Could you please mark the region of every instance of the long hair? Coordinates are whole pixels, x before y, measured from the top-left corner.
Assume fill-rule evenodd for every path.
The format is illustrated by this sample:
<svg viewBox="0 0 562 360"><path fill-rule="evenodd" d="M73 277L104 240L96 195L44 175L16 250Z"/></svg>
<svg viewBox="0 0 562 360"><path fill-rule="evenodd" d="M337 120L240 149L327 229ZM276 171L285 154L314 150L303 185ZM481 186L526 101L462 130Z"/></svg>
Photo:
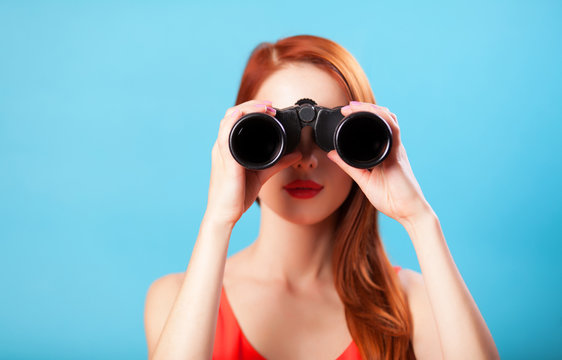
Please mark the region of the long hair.
<svg viewBox="0 0 562 360"><path fill-rule="evenodd" d="M358 186L354 183L349 195L339 209L337 231L335 235L332 262L335 286L344 305L347 325L363 359L415 359L410 339L412 327L412 321L407 302L401 291L399 279L384 250L378 229L377 216L378 212L370 203ZM311 35L299 35L278 40L276 43L262 42L254 49L249 58L242 77L236 103L240 104L254 98L265 79L286 64L302 62L311 63L325 70L337 81L346 92L349 100L375 103L375 99L366 75L354 57L345 49L331 40Z"/></svg>

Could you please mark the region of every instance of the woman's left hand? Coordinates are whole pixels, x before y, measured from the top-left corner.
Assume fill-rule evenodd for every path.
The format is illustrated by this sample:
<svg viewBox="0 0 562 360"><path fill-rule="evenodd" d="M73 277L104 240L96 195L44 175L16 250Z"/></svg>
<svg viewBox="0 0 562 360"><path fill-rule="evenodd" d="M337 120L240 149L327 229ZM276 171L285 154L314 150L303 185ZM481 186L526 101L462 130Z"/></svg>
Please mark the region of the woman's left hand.
<svg viewBox="0 0 562 360"><path fill-rule="evenodd" d="M335 150L329 152L328 157L342 168L359 186L375 208L403 225L412 222L416 219L433 211L425 199L420 187L413 173L404 147L400 138L400 131L396 116L388 108L368 103L351 102L349 106L345 106L340 110L345 117L354 112L365 111L372 112L384 119L390 126L393 134L391 151L385 159L371 170L354 168L343 161Z"/></svg>

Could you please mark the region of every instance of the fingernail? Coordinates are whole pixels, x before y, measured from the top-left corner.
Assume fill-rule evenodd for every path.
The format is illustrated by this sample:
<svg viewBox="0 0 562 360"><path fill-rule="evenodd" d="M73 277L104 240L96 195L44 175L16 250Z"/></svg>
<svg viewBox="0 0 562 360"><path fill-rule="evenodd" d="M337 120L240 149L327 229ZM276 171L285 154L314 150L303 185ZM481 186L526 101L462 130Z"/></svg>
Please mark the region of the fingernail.
<svg viewBox="0 0 562 360"><path fill-rule="evenodd" d="M267 106L267 110L275 114L276 114L276 110L273 108L269 106Z"/></svg>
<svg viewBox="0 0 562 360"><path fill-rule="evenodd" d="M267 105L265 104L254 104L254 106L262 108L267 107Z"/></svg>
<svg viewBox="0 0 562 360"><path fill-rule="evenodd" d="M259 103L272 105L272 102L267 100L258 100Z"/></svg>
<svg viewBox="0 0 562 360"><path fill-rule="evenodd" d="M342 106L342 110L346 110L344 111L350 110L350 106L348 105L343 107Z"/></svg>
<svg viewBox="0 0 562 360"><path fill-rule="evenodd" d="M239 112L239 110L234 110L230 115L230 117L235 117Z"/></svg>
<svg viewBox="0 0 562 360"><path fill-rule="evenodd" d="M353 105L361 105L361 102L353 101L351 101L350 104Z"/></svg>

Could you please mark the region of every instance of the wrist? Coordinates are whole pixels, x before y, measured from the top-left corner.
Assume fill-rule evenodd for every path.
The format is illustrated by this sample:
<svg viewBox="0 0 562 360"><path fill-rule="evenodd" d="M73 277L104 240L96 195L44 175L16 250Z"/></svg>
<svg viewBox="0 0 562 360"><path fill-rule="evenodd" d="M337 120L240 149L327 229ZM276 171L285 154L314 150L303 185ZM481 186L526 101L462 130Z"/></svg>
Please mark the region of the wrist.
<svg viewBox="0 0 562 360"><path fill-rule="evenodd" d="M204 215L201 224L201 228L212 230L214 232L218 231L223 232L225 231L230 233L233 229L236 221L227 220L222 218L214 213L207 210Z"/></svg>
<svg viewBox="0 0 562 360"><path fill-rule="evenodd" d="M423 209L416 213L408 217L401 220L400 222L404 227L408 233L412 233L415 229L421 227L421 226L432 225L439 222L439 220L437 216L431 207L426 203Z"/></svg>

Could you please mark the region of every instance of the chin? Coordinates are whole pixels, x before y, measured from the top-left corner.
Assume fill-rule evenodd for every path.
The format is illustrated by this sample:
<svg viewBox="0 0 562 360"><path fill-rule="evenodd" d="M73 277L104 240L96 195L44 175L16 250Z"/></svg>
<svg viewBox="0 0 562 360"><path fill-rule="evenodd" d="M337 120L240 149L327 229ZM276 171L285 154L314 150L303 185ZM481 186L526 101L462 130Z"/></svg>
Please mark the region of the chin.
<svg viewBox="0 0 562 360"><path fill-rule="evenodd" d="M281 217L290 222L295 224L302 225L314 225L320 223L324 221L333 214L325 214L325 216L321 216L324 214L308 214L308 216L295 216L295 213L290 214L277 214L281 216ZM288 215L284 217L283 215Z"/></svg>
<svg viewBox="0 0 562 360"><path fill-rule="evenodd" d="M311 204L313 203L298 205L293 203L277 202L271 204L262 200L262 204L266 205L269 210L281 218L289 222L300 225L312 225L320 223L324 221L336 212L339 208L338 204Z"/></svg>

